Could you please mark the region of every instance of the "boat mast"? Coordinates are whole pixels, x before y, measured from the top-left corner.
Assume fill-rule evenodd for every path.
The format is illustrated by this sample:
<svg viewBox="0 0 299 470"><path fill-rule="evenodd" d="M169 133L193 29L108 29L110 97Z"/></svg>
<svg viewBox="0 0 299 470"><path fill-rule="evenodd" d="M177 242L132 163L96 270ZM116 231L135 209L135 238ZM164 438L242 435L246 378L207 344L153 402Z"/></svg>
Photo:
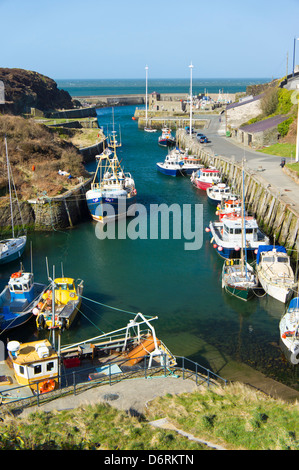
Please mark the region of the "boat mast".
<svg viewBox="0 0 299 470"><path fill-rule="evenodd" d="M7 140L5 135L5 139L6 157L7 164L8 182L9 187L10 203L11 218L12 232L12 237L15 238L14 229L13 209L12 205L11 188L11 183L10 170L10 166L8 157Z"/></svg>
<svg viewBox="0 0 299 470"><path fill-rule="evenodd" d="M189 134L191 137L192 133L192 70L194 67L191 62L190 66L189 64L190 72L190 119Z"/></svg>
<svg viewBox="0 0 299 470"><path fill-rule="evenodd" d="M246 238L245 217L245 209L244 196L245 198L244 189L244 158L242 161L242 237L241 235L242 243L241 254L242 272L242 274L245 266L245 274L247 280L247 261L246 242ZM245 256L245 261L244 259Z"/></svg>
<svg viewBox="0 0 299 470"><path fill-rule="evenodd" d="M148 66L145 67L146 73L146 95L145 102L146 118L146 128L147 126L147 119L148 121L147 113L147 109L148 93Z"/></svg>

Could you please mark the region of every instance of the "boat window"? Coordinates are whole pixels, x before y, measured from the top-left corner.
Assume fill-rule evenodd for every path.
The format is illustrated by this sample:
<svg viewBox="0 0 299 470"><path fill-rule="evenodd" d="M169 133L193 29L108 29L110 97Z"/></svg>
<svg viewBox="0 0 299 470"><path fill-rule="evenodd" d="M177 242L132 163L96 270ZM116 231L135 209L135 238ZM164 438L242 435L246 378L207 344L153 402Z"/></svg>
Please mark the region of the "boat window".
<svg viewBox="0 0 299 470"><path fill-rule="evenodd" d="M273 263L274 261L274 257L272 256L264 256L263 259L263 261L267 262L271 263L269 262Z"/></svg>
<svg viewBox="0 0 299 470"><path fill-rule="evenodd" d="M241 228L236 228L235 230L235 234L241 234L242 231Z"/></svg>
<svg viewBox="0 0 299 470"><path fill-rule="evenodd" d="M37 364L39 365L35 365L34 368L34 374L36 375L41 373L42 372L42 368L41 364Z"/></svg>
<svg viewBox="0 0 299 470"><path fill-rule="evenodd" d="M14 291L21 291L23 290L23 286L19 284L15 284L12 286Z"/></svg>
<svg viewBox="0 0 299 470"><path fill-rule="evenodd" d="M278 262L283 263L288 263L288 259L284 257L278 257L277 260Z"/></svg>
<svg viewBox="0 0 299 470"><path fill-rule="evenodd" d="M48 372L54 369L54 363L52 360L50 363L49 361L46 365L46 369Z"/></svg>
<svg viewBox="0 0 299 470"><path fill-rule="evenodd" d="M251 228L247 228L246 230L246 234L252 234L253 233L253 229Z"/></svg>
<svg viewBox="0 0 299 470"><path fill-rule="evenodd" d="M19 369L19 373L22 375L24 375L25 370L24 372L24 366L21 366L20 364Z"/></svg>

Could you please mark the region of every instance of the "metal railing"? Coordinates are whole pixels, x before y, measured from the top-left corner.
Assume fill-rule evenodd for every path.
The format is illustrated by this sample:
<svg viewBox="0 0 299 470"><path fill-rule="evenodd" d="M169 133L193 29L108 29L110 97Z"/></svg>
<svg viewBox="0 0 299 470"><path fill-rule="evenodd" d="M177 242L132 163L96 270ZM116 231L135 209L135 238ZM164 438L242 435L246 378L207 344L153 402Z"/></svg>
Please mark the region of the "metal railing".
<svg viewBox="0 0 299 470"><path fill-rule="evenodd" d="M185 357L175 356L176 364L169 366L168 358L167 354L163 354L161 358L160 364L154 363L149 367L150 356L146 356L142 357L142 364L139 363L137 368L133 367L127 370L122 370L119 368L115 373L115 366L122 365L124 361L117 361L104 365L106 370L105 373L98 372L98 378L89 379L90 374L95 372L94 366L72 371L68 373L62 373L59 378L60 388L55 390L43 393L39 392L39 384L44 382L45 378L39 382L34 382L34 386L36 393L31 396L22 396L22 389L28 389L28 385L22 385L10 388L0 392L0 405L8 405L10 408L19 402L23 403L19 406L31 406L35 404L40 407L41 402L58 398L63 395L71 394L75 395L91 388L102 385L111 385L122 380L133 378L142 378L146 379L156 377L181 377L183 380L190 379L194 380L197 386L204 384L209 388L212 385L227 385L227 380L221 377L212 371ZM11 393L17 390L20 395L14 399Z"/></svg>

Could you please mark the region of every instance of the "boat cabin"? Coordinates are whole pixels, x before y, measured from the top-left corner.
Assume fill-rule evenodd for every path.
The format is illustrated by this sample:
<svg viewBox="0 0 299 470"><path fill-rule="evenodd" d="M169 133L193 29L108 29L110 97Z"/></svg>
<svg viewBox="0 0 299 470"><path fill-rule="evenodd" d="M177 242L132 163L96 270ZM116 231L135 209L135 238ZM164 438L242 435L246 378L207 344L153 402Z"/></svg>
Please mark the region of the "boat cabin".
<svg viewBox="0 0 299 470"><path fill-rule="evenodd" d="M15 377L18 383L22 385L29 385L31 389L36 391L39 383L39 390L42 394L42 386L46 387L56 388L58 383L58 355L46 338L45 340L37 341L26 343L20 343L17 341L10 341L7 345L8 352L10 360L12 361ZM46 382L51 382L46 384Z"/></svg>
<svg viewBox="0 0 299 470"><path fill-rule="evenodd" d="M28 301L28 304L34 300L34 277L32 273L24 273L21 271L12 274L8 283L10 298L11 302L18 301Z"/></svg>
<svg viewBox="0 0 299 470"><path fill-rule="evenodd" d="M223 225L223 231L222 236L224 240L241 243L242 239L242 217L237 217L229 216L231 217L226 217L222 219ZM244 220L245 231L246 233L246 242L254 241L258 241L259 228L255 218L247 216Z"/></svg>

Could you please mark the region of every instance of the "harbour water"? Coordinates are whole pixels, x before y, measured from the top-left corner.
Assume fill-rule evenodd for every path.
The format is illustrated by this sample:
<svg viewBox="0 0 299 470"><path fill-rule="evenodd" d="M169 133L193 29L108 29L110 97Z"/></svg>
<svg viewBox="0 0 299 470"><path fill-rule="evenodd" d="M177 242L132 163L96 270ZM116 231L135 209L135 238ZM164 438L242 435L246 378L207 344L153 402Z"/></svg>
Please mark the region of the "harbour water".
<svg viewBox="0 0 299 470"><path fill-rule="evenodd" d="M131 172L136 184L138 202L148 208L153 204L199 204L203 206L202 248L195 251L184 249L185 240L172 239L171 232L169 239L98 239L96 235L96 223L91 220L84 221L72 230L30 234L23 260L25 269L30 269L30 242L32 243L33 265L36 282L47 282L46 259L47 256L51 273L55 264L55 275L60 277L62 264L64 275L84 280L84 297L81 311L72 327L61 336L63 345L122 327L138 312L159 317L155 324L157 333L175 355L187 357L225 377L225 368L229 363L236 367L245 364L287 385L298 388L297 369L286 362L279 346L279 320L284 311L284 305L268 297L255 298L246 303L231 297L222 290L220 279L223 262L210 244L210 237L204 230L210 220L216 218L215 208L209 204L206 194L192 186L188 177L171 178L156 172L156 162L164 160L167 150L158 146L157 142L159 133L147 133L137 128L137 121L133 121L134 106L114 108L115 128L121 127L122 148L118 150L118 157L125 170ZM13 339L24 341L43 337L45 333L36 331L35 323L31 322L22 330L15 330L6 335L1 335L0 340ZM113 124L111 108L98 110L98 122L105 129ZM1 267L0 278L2 284L6 282L10 274L19 269L19 262ZM88 164L88 170L93 172L97 166L95 161Z"/></svg>

